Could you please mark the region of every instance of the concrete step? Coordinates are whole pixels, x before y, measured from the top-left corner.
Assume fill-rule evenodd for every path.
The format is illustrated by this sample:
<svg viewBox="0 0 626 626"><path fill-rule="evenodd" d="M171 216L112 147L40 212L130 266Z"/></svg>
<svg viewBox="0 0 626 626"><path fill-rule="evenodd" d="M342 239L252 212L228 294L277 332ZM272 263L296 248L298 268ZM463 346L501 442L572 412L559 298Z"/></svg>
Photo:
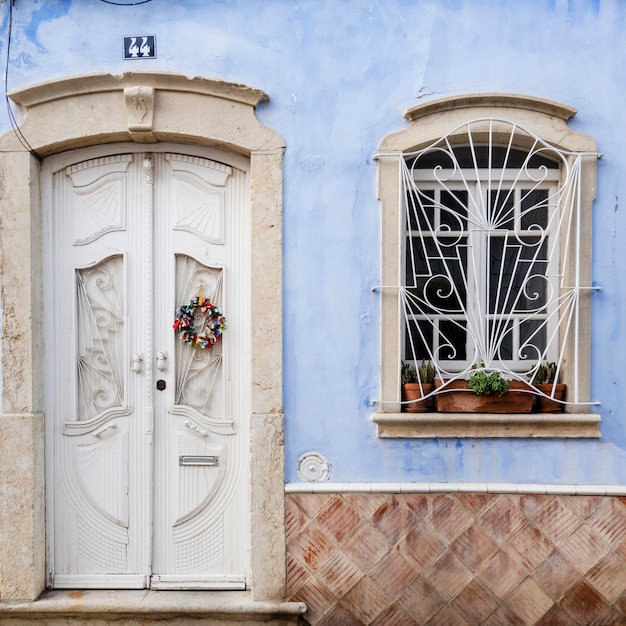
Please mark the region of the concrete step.
<svg viewBox="0 0 626 626"><path fill-rule="evenodd" d="M0 602L0 625L5 626L24 626L28 624L39 626L72 626L82 624L93 626L111 626L118 623L127 626L171 626L217 626L227 624L242 624L246 626L261 624L268 626L301 623L300 617L306 610L306 605L300 602L254 601L249 591L174 591L126 590L78 591L55 590L47 592L33 602Z"/></svg>

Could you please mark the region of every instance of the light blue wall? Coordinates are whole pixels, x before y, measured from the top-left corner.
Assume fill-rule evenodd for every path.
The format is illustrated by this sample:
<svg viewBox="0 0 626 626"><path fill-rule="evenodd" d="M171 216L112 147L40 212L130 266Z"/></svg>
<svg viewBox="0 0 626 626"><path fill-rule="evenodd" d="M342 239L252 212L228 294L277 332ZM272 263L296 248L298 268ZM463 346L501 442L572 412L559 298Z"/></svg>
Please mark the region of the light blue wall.
<svg viewBox="0 0 626 626"><path fill-rule="evenodd" d="M340 482L476 481L563 483L626 483L626 434L623 424L626 411L626 324L622 324L626 299L626 232L622 199L626 197L626 84L624 80L626 4L620 0L360 0L156 0L136 6L114 6L98 0L15 0L8 81L10 89L79 73L160 70L218 78L263 89L272 99L257 112L261 122L281 133L287 144L284 165L284 402L287 423L287 481L297 481L297 458L310 449L323 453L332 465L331 480ZM370 287L379 283L380 235L374 155L382 137L405 126L404 109L435 98L473 92L514 92L556 100L580 110L570 126L595 138L601 152L594 216L594 281L604 289L593 300L592 397L601 401L602 437L601 441L459 440L378 440L370 417L379 389L379 296ZM158 59L122 61L123 35L156 34ZM0 5L2 66L6 60L9 2ZM5 111L0 114L0 132L10 129Z"/></svg>

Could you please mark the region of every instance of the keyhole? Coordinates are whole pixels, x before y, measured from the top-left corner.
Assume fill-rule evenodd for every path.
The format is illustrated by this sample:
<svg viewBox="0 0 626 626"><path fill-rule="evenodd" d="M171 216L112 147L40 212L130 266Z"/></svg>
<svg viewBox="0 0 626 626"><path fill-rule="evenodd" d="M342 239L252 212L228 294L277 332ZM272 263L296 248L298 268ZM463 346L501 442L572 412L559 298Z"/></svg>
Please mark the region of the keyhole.
<svg viewBox="0 0 626 626"><path fill-rule="evenodd" d="M156 382L156 386L157 390L161 391L165 390L166 386L166 381L162 379L160 379Z"/></svg>

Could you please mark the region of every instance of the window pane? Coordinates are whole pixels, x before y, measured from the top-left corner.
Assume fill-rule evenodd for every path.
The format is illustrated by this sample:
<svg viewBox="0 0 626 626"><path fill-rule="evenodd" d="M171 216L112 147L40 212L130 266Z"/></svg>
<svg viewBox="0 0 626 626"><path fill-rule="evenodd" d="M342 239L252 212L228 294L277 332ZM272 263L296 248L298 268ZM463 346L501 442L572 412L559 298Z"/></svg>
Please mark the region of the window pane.
<svg viewBox="0 0 626 626"><path fill-rule="evenodd" d="M433 170L436 168L451 169L455 169L455 157L446 149L439 149L437 148L420 155L414 159L407 160L408 169L429 170Z"/></svg>
<svg viewBox="0 0 626 626"><path fill-rule="evenodd" d="M490 192L490 201L487 212L489 221L493 226L493 228L510 230L514 228L514 194L512 190L506 189L501 189Z"/></svg>
<svg viewBox="0 0 626 626"><path fill-rule="evenodd" d="M419 230L424 231L430 230L431 226L434 226L434 191L431 190L422 192L422 190L417 194L409 192L407 195L407 213L409 229L413 231Z"/></svg>
<svg viewBox="0 0 626 626"><path fill-rule="evenodd" d="M428 237L411 237L407 239L405 266L405 286L413 286L416 282L416 277L424 276L428 274L428 268L426 255L427 250L430 246L426 243L433 240Z"/></svg>
<svg viewBox="0 0 626 626"><path fill-rule="evenodd" d="M491 168L521 168L525 164L528 152L524 151L497 146L488 147L484 146L473 146L473 152L470 146L453 146L455 160L458 167L471 169L475 167L488 168L491 159ZM453 160L446 150L433 150L422 155L413 162L415 169L433 169L437 166L448 168L453 167ZM549 169L555 169L559 167L558 162L535 153L529 160L525 167L534 168L545 167Z"/></svg>
<svg viewBox="0 0 626 626"><path fill-rule="evenodd" d="M526 230L539 227L544 230L547 226L548 222L548 190L522 190L521 211L522 209L521 220L521 229Z"/></svg>
<svg viewBox="0 0 626 626"><path fill-rule="evenodd" d="M546 330L544 320L506 320L500 318L489 321L489 342L495 349L497 357L502 360L527 360L531 361L539 359L546 345ZM519 346L518 350L513 349L515 345Z"/></svg>
<svg viewBox="0 0 626 626"><path fill-rule="evenodd" d="M467 350L466 346L467 340L466 321L452 321L442 320L439 322L438 345L438 352L436 356L441 360L466 360Z"/></svg>
<svg viewBox="0 0 626 626"><path fill-rule="evenodd" d="M434 356L436 360L465 360L467 352L467 341L466 322L461 320L457 321L439 320L411 320L406 324L405 341L405 360L415 360L430 359Z"/></svg>
<svg viewBox="0 0 626 626"><path fill-rule="evenodd" d="M431 352L433 349L433 328L430 322L423 320L411 320L407 325L405 335L405 360L414 360L431 359Z"/></svg>
<svg viewBox="0 0 626 626"><path fill-rule="evenodd" d="M521 237L522 247L522 254L514 284L513 289L520 290L520 296L517 300L515 310L527 312L532 311L540 312L546 304L549 290L549 280L546 276L548 267L546 254L547 246L547 240L539 237Z"/></svg>
<svg viewBox="0 0 626 626"><path fill-rule="evenodd" d="M548 281L546 277L547 261L545 256L547 241L535 236L515 237L496 236L488 238L490 259L488 292L489 313L498 313L539 311L545 306L548 292Z"/></svg>
<svg viewBox="0 0 626 626"><path fill-rule="evenodd" d="M436 239L424 236L410 238L407 242L405 266L405 286L417 286L410 291L419 299L419 304L422 308L421 312L462 312L466 301L465 277L467 265L467 237L440 237Z"/></svg>
<svg viewBox="0 0 626 626"><path fill-rule="evenodd" d="M468 192L461 190L452 192L441 190L441 196L440 223L443 230L462 231L467 230L467 214Z"/></svg>
<svg viewBox="0 0 626 626"><path fill-rule="evenodd" d="M488 339L490 345L494 346L497 358L501 360L509 360L513 359L513 343L512 322L501 319L490 320L489 325L489 335Z"/></svg>
<svg viewBox="0 0 626 626"><path fill-rule="evenodd" d="M535 360L539 359L546 347L547 331L544 320L530 320L520 323L520 351L522 359Z"/></svg>

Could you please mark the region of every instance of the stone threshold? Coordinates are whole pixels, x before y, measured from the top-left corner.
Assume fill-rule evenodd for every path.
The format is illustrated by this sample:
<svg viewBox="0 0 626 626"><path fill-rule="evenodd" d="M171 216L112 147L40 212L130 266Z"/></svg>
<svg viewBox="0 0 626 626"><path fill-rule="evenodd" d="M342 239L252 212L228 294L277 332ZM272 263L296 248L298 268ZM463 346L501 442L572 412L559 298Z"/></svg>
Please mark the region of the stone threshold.
<svg viewBox="0 0 626 626"><path fill-rule="evenodd" d="M248 619L274 617L297 623L297 616L302 615L307 608L304 602L254 601L250 591L162 591L140 590L56 590L46 592L35 601L0 601L0 624L6 618L30 619L34 620L58 617L90 618L103 617L113 620L128 617L154 618L159 619L192 617L196 619L201 617L222 618L234 621L238 618Z"/></svg>

